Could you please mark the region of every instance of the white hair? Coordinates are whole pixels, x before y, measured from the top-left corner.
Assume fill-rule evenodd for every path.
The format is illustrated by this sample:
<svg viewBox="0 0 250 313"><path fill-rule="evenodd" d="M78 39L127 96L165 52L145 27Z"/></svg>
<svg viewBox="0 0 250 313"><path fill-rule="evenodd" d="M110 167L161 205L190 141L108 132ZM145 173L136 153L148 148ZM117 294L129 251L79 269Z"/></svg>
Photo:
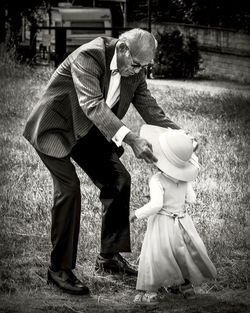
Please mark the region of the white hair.
<svg viewBox="0 0 250 313"><path fill-rule="evenodd" d="M145 30L139 28L135 28L133 29L125 32L119 36L119 40L125 42L134 56L137 56L142 58L149 54L154 55L158 44L157 41L153 35L149 32Z"/></svg>

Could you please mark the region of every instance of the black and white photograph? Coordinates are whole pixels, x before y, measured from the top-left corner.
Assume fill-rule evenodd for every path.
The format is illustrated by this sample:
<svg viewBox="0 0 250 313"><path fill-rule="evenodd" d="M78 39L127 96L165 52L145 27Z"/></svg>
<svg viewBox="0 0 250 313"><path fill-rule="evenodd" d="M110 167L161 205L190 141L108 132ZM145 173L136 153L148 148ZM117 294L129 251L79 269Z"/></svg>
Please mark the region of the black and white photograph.
<svg viewBox="0 0 250 313"><path fill-rule="evenodd" d="M248 1L206 0L60 0L2 0L0 4L0 266L0 313L246 313L250 311L250 156L250 9Z"/></svg>

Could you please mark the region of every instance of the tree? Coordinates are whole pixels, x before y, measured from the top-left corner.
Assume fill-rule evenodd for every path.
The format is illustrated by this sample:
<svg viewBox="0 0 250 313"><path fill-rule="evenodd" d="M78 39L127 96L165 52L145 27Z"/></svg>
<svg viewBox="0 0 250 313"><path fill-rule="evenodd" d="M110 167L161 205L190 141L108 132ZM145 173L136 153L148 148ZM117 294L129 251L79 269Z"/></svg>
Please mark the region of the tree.
<svg viewBox="0 0 250 313"><path fill-rule="evenodd" d="M18 46L20 39L20 31L22 23L22 16L26 16L31 24L36 24L38 17L38 8L42 6L48 8L52 5L57 3L59 1L51 0L24 0L20 1L12 0L3 0L2 4L1 4L5 11L6 10L7 14L6 18L9 25L9 33L8 44L11 45ZM0 31L4 31L1 28Z"/></svg>
<svg viewBox="0 0 250 313"><path fill-rule="evenodd" d="M240 0L236 1L220 0L151 0L152 16L153 22L169 22L184 23L207 26L229 28L246 31L250 33L250 10L249 1ZM147 20L147 0L127 0L128 16L129 21Z"/></svg>
<svg viewBox="0 0 250 313"><path fill-rule="evenodd" d="M153 76L158 76L172 78L192 78L200 69L201 58L199 52L197 42L195 38L191 36L187 36L182 33L178 30L175 30L171 32L158 33L157 40L158 38L158 47L155 60L155 63L152 70Z"/></svg>

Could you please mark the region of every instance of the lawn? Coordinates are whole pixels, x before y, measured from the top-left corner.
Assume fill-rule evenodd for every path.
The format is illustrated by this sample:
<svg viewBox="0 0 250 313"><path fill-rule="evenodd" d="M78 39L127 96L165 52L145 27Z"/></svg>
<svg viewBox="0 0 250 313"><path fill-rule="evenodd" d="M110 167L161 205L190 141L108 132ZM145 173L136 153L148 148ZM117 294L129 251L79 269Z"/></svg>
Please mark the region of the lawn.
<svg viewBox="0 0 250 313"><path fill-rule="evenodd" d="M218 278L201 286L200 293L220 291L226 288L246 290L249 286L248 255L250 244L249 235L250 231L249 182L250 175L249 162L250 140L250 95L240 93L231 88L219 93L212 93L199 89L183 88L179 85L171 86L150 85L151 92L170 118L198 139L200 144L199 157L202 168L199 176L193 185L197 195L197 203L187 207L213 261L218 271ZM43 68L32 69L15 65L7 58L0 61L0 166L1 170L0 183L0 226L0 291L4 294L17 294L22 291L28 294L36 290L51 290L46 285L46 269L49 264L50 250L50 211L53 191L52 182L47 170L40 161L34 150L22 136L22 131L29 113L42 91L53 69ZM127 288L127 295L133 292L135 281L111 280L96 275L93 270L95 258L99 251L101 216L101 208L98 198L99 191L93 186L88 177L77 168L81 182L82 194L82 209L80 237L77 264L78 275L88 281L92 293L99 297L109 290L118 292ZM131 211L146 203L148 199L148 179L155 169L144 162L135 158L130 148L126 147L122 160L131 174L132 180ZM131 225L132 253L125 256L136 265L147 221L138 221ZM138 134L142 120L132 106L123 121Z"/></svg>

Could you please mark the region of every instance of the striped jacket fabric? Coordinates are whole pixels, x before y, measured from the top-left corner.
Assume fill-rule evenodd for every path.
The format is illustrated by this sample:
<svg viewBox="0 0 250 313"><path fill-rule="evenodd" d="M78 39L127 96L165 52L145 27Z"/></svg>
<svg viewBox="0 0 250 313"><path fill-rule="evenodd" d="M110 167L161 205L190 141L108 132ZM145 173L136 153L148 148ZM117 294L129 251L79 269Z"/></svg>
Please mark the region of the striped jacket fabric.
<svg viewBox="0 0 250 313"><path fill-rule="evenodd" d="M133 76L121 78L120 99L115 115L105 102L107 95L111 73L110 68L110 63L113 56L116 43L118 39L107 37L98 37L92 41L81 46L70 54L59 67L55 70L44 91L40 99L33 109L29 116L23 132L24 137L39 151L47 155L60 158L69 155L73 146L76 144L79 139L85 136L93 125L96 125L109 142L123 124L122 120L129 107L130 103L134 103L133 104L146 123L164 127L179 128L176 124L166 117L164 112L158 105L147 88L145 74L143 70Z"/></svg>

